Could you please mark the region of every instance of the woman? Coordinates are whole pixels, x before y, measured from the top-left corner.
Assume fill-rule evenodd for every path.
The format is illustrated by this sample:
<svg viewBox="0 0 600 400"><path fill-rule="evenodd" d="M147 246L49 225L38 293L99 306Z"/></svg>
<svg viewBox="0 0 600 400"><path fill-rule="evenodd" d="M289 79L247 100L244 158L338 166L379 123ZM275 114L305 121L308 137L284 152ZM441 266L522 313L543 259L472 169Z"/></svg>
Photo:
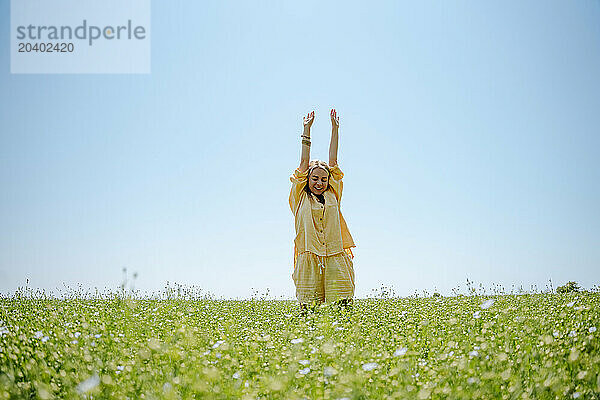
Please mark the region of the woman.
<svg viewBox="0 0 600 400"><path fill-rule="evenodd" d="M290 179L292 183L289 200L291 210L295 217L294 266L292 277L296 287L296 297L301 305L301 312L305 312L309 303L315 306L324 302L332 302L351 307L355 286L352 249L355 245L341 212L340 206L343 184L343 174L337 163L338 134L339 120L336 110L332 109L330 113L332 129L329 153L329 164L319 160L310 161L310 131L314 118L314 110L304 118L302 140L302 148L300 164Z"/></svg>

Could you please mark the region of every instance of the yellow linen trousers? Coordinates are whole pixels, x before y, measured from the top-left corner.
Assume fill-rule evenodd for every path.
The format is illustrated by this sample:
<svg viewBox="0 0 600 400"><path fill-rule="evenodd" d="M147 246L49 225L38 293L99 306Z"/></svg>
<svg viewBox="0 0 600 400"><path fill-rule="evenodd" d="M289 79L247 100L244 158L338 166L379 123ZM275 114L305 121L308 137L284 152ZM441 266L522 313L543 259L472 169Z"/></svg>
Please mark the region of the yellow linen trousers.
<svg viewBox="0 0 600 400"><path fill-rule="evenodd" d="M337 301L343 299L350 299L353 297L355 288L355 277L352 258L345 251L331 256L319 256L311 252L306 251L299 254L297 259L295 268L293 272L292 277L296 287L296 298L302 303L310 303L313 301L320 303L324 302L328 303Z"/></svg>

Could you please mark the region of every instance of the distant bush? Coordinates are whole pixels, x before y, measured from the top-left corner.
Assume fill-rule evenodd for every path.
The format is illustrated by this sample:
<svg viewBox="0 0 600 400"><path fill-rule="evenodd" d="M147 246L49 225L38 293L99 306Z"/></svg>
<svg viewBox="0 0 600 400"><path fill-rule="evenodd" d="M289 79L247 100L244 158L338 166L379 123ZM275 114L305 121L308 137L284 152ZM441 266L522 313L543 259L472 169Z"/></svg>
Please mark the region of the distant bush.
<svg viewBox="0 0 600 400"><path fill-rule="evenodd" d="M557 293L565 293L578 292L580 291L580 287L577 283L573 281L569 281L565 285L557 287Z"/></svg>
<svg viewBox="0 0 600 400"><path fill-rule="evenodd" d="M441 297L441 294L437 292L435 292L434 294L433 292L433 297Z"/></svg>

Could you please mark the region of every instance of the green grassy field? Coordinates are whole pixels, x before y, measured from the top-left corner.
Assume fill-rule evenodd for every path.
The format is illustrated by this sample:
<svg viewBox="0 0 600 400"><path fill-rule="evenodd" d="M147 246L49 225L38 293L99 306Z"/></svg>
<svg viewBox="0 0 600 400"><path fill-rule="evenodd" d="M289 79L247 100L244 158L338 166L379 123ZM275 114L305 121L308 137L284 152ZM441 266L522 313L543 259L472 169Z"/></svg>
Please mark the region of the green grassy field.
<svg viewBox="0 0 600 400"><path fill-rule="evenodd" d="M600 294L593 291L567 294L539 293L515 295L388 298L355 299L351 311L325 305L302 317L296 301L254 299L242 301L176 297L148 299L115 296L59 299L18 294L0 299L0 398L58 398L173 399L184 398L249 399L284 398L295 399L463 399L467 398L530 399L600 398L600 331Z"/></svg>

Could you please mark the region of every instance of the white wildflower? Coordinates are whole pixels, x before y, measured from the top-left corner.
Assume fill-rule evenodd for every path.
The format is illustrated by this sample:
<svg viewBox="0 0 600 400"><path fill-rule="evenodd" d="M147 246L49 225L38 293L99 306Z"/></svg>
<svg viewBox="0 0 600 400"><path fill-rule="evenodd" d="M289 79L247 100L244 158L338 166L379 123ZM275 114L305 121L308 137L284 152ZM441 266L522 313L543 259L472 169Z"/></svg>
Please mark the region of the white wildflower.
<svg viewBox="0 0 600 400"><path fill-rule="evenodd" d="M367 363L362 365L362 369L365 371L370 371L378 367L378 364L376 363Z"/></svg>
<svg viewBox="0 0 600 400"><path fill-rule="evenodd" d="M299 362L300 364L305 366L309 364L311 362L308 360L299 360Z"/></svg>
<svg viewBox="0 0 600 400"><path fill-rule="evenodd" d="M337 372L337 370L335 368L328 366L324 368L324 375L328 377L335 375Z"/></svg>
<svg viewBox="0 0 600 400"><path fill-rule="evenodd" d="M237 379L239 379L241 375L239 371L236 371L232 376L232 378Z"/></svg>
<svg viewBox="0 0 600 400"><path fill-rule="evenodd" d="M493 305L495 301L494 299L488 299L488 300L483 303L482 303L480 307L483 309L487 309Z"/></svg>
<svg viewBox="0 0 600 400"><path fill-rule="evenodd" d="M478 355L478 351L476 350L474 350L470 352L469 355L473 357L477 357Z"/></svg>
<svg viewBox="0 0 600 400"><path fill-rule="evenodd" d="M394 352L394 356L396 357L405 355L407 350L407 348L406 347L402 347Z"/></svg>
<svg viewBox="0 0 600 400"><path fill-rule="evenodd" d="M576 303L574 301L569 303L565 306L570 307L574 307L572 306Z"/></svg>
<svg viewBox="0 0 600 400"><path fill-rule="evenodd" d="M95 338L99 338L103 335L99 334L95 334L94 336Z"/></svg>
<svg viewBox="0 0 600 400"><path fill-rule="evenodd" d="M310 367L307 367L301 370L299 370L299 373L303 375L305 375L309 373L310 371Z"/></svg>
<svg viewBox="0 0 600 400"><path fill-rule="evenodd" d="M473 318L480 318L480 311L477 311L473 313Z"/></svg>
<svg viewBox="0 0 600 400"><path fill-rule="evenodd" d="M77 385L76 390L80 393L85 393L91 390L97 386L100 382L99 375L95 374Z"/></svg>
<svg viewBox="0 0 600 400"><path fill-rule="evenodd" d="M302 338L294 338L296 339L292 339L291 342L293 344L303 343L304 341L304 339Z"/></svg>
<svg viewBox="0 0 600 400"><path fill-rule="evenodd" d="M218 348L220 345L224 343L224 340L219 340L211 347L214 349Z"/></svg>
<svg viewBox="0 0 600 400"><path fill-rule="evenodd" d="M44 335L43 334L41 331L37 331L34 335L34 337L39 339L40 338Z"/></svg>
<svg viewBox="0 0 600 400"><path fill-rule="evenodd" d="M591 327L587 330L591 333L592 333L596 331L596 327L594 326Z"/></svg>

